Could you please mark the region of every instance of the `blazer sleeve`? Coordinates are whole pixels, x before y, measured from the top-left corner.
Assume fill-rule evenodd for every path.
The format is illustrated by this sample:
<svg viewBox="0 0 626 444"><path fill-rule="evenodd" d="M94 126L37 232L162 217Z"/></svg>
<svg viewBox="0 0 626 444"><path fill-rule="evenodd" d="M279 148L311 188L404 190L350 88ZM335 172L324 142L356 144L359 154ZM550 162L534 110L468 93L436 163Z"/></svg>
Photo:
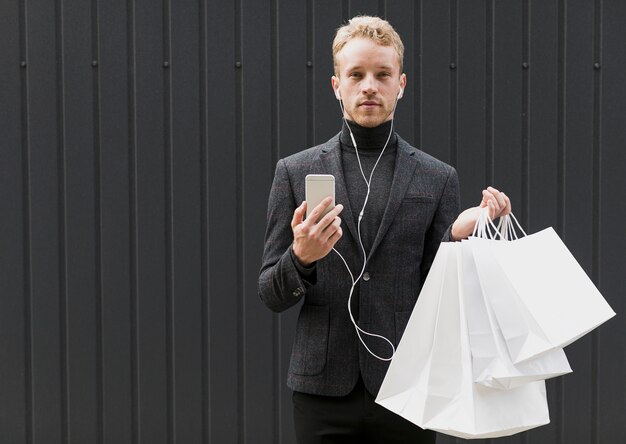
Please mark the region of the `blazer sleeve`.
<svg viewBox="0 0 626 444"><path fill-rule="evenodd" d="M447 179L442 193L432 222L426 234L423 256L421 267L421 282L424 282L429 271L439 246L441 242L445 242L452 241L451 232L452 225L459 213L460 203L459 184L457 172L453 167L449 167Z"/></svg>
<svg viewBox="0 0 626 444"><path fill-rule="evenodd" d="M261 269L258 281L258 292L261 299L267 307L276 312L282 311L296 304L305 294L307 289L316 283L316 269L307 268L306 273L299 271L303 266L298 267L297 261L292 252L293 233L291 227L291 222L296 206L296 199L294 195L285 161L281 159L277 164L276 170L269 198L267 216L267 223Z"/></svg>

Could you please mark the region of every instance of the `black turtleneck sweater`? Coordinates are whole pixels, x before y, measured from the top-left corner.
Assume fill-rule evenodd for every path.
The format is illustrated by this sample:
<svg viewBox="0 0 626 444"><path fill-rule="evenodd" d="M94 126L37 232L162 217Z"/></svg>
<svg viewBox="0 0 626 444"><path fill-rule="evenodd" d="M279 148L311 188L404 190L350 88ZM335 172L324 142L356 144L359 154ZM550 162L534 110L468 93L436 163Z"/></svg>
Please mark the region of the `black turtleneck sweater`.
<svg viewBox="0 0 626 444"><path fill-rule="evenodd" d="M395 165L397 142L397 135L393 132L372 176L370 194L361 223L361 235L366 252L368 253L374 241L385 210L390 192ZM356 151L345 122L340 136L341 148L341 157L350 208L356 225L367 194L367 186L360 170ZM358 153L365 176L369 181L373 169L389 135L391 128L391 121L386 122L374 128L363 127L352 121L348 121L357 144Z"/></svg>

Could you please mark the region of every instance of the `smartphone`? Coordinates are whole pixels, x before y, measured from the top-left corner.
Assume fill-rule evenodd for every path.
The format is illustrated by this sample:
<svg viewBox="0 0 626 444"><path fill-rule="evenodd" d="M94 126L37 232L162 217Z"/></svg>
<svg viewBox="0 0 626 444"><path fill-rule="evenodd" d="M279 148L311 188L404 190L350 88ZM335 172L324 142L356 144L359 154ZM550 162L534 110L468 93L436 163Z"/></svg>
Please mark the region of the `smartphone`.
<svg viewBox="0 0 626 444"><path fill-rule="evenodd" d="M333 175L325 174L310 174L305 177L305 196L307 204L307 209L306 216L309 217L310 213L320 204L323 199L329 196L332 196L332 202L325 210L320 218L325 215L335 207L335 179Z"/></svg>

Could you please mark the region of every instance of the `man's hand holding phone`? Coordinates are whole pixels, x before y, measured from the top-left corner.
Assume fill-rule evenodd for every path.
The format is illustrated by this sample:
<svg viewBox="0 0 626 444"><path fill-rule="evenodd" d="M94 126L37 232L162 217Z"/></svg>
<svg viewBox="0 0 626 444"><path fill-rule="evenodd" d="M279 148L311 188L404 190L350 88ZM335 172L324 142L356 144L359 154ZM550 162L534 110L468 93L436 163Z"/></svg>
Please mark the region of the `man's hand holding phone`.
<svg viewBox="0 0 626 444"><path fill-rule="evenodd" d="M307 204L305 200L295 211L291 223L294 238L293 245L293 251L297 259L303 266L307 266L329 254L336 242L342 237L341 220L338 216L344 208L342 204L337 205L324 216L322 215L326 208L331 204L333 200L332 195L322 200L320 204L316 206L306 219L304 219L307 209Z"/></svg>

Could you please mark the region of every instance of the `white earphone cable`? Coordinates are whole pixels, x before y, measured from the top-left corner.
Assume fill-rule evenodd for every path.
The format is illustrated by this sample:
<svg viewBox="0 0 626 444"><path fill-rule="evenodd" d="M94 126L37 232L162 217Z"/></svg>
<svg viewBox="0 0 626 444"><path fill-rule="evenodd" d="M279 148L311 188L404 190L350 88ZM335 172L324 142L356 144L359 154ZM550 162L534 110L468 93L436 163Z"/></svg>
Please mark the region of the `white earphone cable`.
<svg viewBox="0 0 626 444"><path fill-rule="evenodd" d="M368 180L364 172L360 158L356 141L345 116L343 105L340 98L339 102L342 113L342 117L347 127L354 146L361 174L367 187L367 193L357 221L357 230L359 242L363 255L363 265L359 274L355 280L353 274L344 257L334 247L333 250L341 259L346 267L351 278L352 284L348 299L348 310L350 318L356 330L358 338L368 352L377 359L384 361L390 361L392 360L396 350L392 342L384 336L368 332L359 327L354 318L351 307L351 300L356 285L363 275L367 264L367 254L362 240L361 231L361 224L369 197L371 189L371 183L374 172L379 163L390 140L393 130L393 124L394 118L392 115L390 132L382 149L373 167ZM390 345L392 350L392 355L388 358L383 358L372 352L363 339L361 334L382 339ZM394 113L400 95L399 93L395 100L392 113Z"/></svg>

